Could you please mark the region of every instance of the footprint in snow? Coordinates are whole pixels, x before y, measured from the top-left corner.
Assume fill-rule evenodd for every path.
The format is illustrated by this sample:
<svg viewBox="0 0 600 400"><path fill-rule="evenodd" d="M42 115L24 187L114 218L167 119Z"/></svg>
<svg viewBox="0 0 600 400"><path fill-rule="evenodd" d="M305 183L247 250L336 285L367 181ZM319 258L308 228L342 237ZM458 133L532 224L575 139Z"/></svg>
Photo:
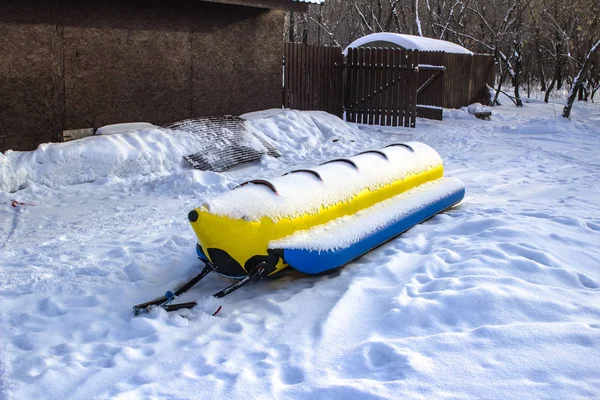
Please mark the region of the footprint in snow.
<svg viewBox="0 0 600 400"><path fill-rule="evenodd" d="M279 373L281 382L288 385L293 385L298 384L304 382L305 378L305 374L300 368L292 366L286 366L279 371Z"/></svg>
<svg viewBox="0 0 600 400"><path fill-rule="evenodd" d="M341 371L343 378L362 379L370 379L385 382L403 380L410 374L414 373L415 369L411 364L411 360L410 356L391 345L384 342L377 341L375 342L368 342L362 345L358 348L347 358L342 366Z"/></svg>

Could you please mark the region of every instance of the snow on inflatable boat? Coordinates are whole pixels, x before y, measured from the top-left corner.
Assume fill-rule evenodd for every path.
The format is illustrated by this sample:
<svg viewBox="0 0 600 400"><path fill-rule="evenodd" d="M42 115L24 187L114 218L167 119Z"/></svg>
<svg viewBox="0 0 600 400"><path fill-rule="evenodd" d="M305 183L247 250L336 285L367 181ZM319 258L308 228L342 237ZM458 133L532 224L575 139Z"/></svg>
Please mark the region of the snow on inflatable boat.
<svg viewBox="0 0 600 400"><path fill-rule="evenodd" d="M422 143L410 142L390 145L380 150L367 151L349 158L334 159L312 169L299 169L270 180L254 180L243 183L231 191L207 201L189 213L188 217L198 239L197 254L207 265L192 285L212 271L239 281L214 296L222 297L253 279L272 275L289 266L305 274L320 274L340 267L416 225L460 202L465 194L464 184L456 178L445 178L442 160L435 150ZM169 291L163 299L169 298Z"/></svg>

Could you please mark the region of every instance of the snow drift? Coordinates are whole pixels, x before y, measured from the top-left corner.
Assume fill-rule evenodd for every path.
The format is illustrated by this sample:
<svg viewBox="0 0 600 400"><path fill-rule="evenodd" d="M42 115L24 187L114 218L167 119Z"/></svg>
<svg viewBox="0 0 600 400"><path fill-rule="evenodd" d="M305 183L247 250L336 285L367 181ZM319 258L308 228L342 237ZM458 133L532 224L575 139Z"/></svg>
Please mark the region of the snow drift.
<svg viewBox="0 0 600 400"><path fill-rule="evenodd" d="M29 181L52 187L91 182L100 178L113 177L122 178L152 174L165 174L179 172L189 169L181 157L194 153L206 151L207 144L195 140L194 136L182 131L172 130L167 131L156 128L146 128L137 131L94 136L64 143L50 143L40 145L35 151L27 152L8 151L0 155L0 191L13 192L26 186ZM257 136L275 145L285 151L305 153L318 146L325 141L338 139L351 140L357 136L358 131L335 116L320 112L300 112L288 110L271 110L263 112L244 115L251 131ZM262 146L257 140L253 146Z"/></svg>
<svg viewBox="0 0 600 400"><path fill-rule="evenodd" d="M11 153L0 156L2 188L8 179L27 186L15 193L0 192L0 396L4 399L209 399L213 398L260 399L535 398L587 399L598 397L600 358L600 167L600 104L576 103L572 121L554 115L552 103L497 106L490 121L479 121L466 110L453 110L445 121L419 120L417 129L346 125L338 119L317 113L272 111L249 117L253 125L274 140L283 157L264 159L221 174L185 169L179 162L179 145L144 130L116 141L134 161L128 170L121 154L107 154L105 174L120 173L88 183L59 186L60 177L47 173L58 168L60 152L85 175L85 163L77 164L78 157L97 152L94 140L82 140L74 144L46 145L32 153ZM194 236L185 215L202 201L230 189L233 184L259 177L267 178L396 142L423 141L440 153L449 174L465 182L468 194L464 204L439 215L328 276L308 277L297 274L258 282L218 302L224 309L214 318L200 307L172 316L158 309L143 317L132 317L131 306L175 287L199 272ZM215 306L206 297L230 281L211 276L180 299ZM157 145L144 150L151 160L139 159L140 152L124 140ZM10 207L12 198L35 206ZM164 164L152 163L163 154ZM139 171L152 171L140 178Z"/></svg>

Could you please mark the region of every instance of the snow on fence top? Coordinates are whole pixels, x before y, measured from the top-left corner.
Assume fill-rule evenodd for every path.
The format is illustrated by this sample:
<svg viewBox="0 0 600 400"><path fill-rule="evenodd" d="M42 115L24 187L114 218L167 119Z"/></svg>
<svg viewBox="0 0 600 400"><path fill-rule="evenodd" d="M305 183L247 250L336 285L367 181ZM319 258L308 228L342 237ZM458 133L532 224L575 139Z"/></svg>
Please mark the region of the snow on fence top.
<svg viewBox="0 0 600 400"><path fill-rule="evenodd" d="M380 42L386 42L392 45L396 45L409 50L430 51L442 51L447 53L464 54L473 54L471 51L457 44L447 41L424 37L411 35L385 32L380 32L367 35L353 41L344 51L345 56L349 48L355 48L363 46L368 47L369 43L376 43L373 47L383 47Z"/></svg>

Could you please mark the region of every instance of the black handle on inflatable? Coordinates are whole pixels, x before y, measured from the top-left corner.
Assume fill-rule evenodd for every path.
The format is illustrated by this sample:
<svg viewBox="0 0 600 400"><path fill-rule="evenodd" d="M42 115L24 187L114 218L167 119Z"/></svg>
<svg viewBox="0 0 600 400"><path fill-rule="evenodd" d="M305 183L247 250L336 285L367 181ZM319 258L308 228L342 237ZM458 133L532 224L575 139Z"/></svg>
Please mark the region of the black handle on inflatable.
<svg viewBox="0 0 600 400"><path fill-rule="evenodd" d="M357 155L373 153L381 155L381 156L387 160L389 160L388 156L383 151L379 150L369 150L358 153Z"/></svg>
<svg viewBox="0 0 600 400"><path fill-rule="evenodd" d="M356 169L358 170L359 169L355 162L349 159L345 158L339 158L331 160L325 162L319 165L323 165L335 162L343 162L348 164L352 166Z"/></svg>
<svg viewBox="0 0 600 400"><path fill-rule="evenodd" d="M258 179L254 179L242 183L233 188L233 190L251 183L254 184L258 184L267 186L272 191L276 194L278 195L279 194L277 190L274 185L270 182L266 180Z"/></svg>
<svg viewBox="0 0 600 400"><path fill-rule="evenodd" d="M283 176L294 173L303 172L308 173L314 176L321 181L323 181L323 180L320 174L316 171L309 169L296 169L298 170L293 170L285 174Z"/></svg>
<svg viewBox="0 0 600 400"><path fill-rule="evenodd" d="M410 145L403 143L395 143L385 146L385 148L395 146L400 146L404 147L408 149L412 152L414 152L414 150Z"/></svg>

